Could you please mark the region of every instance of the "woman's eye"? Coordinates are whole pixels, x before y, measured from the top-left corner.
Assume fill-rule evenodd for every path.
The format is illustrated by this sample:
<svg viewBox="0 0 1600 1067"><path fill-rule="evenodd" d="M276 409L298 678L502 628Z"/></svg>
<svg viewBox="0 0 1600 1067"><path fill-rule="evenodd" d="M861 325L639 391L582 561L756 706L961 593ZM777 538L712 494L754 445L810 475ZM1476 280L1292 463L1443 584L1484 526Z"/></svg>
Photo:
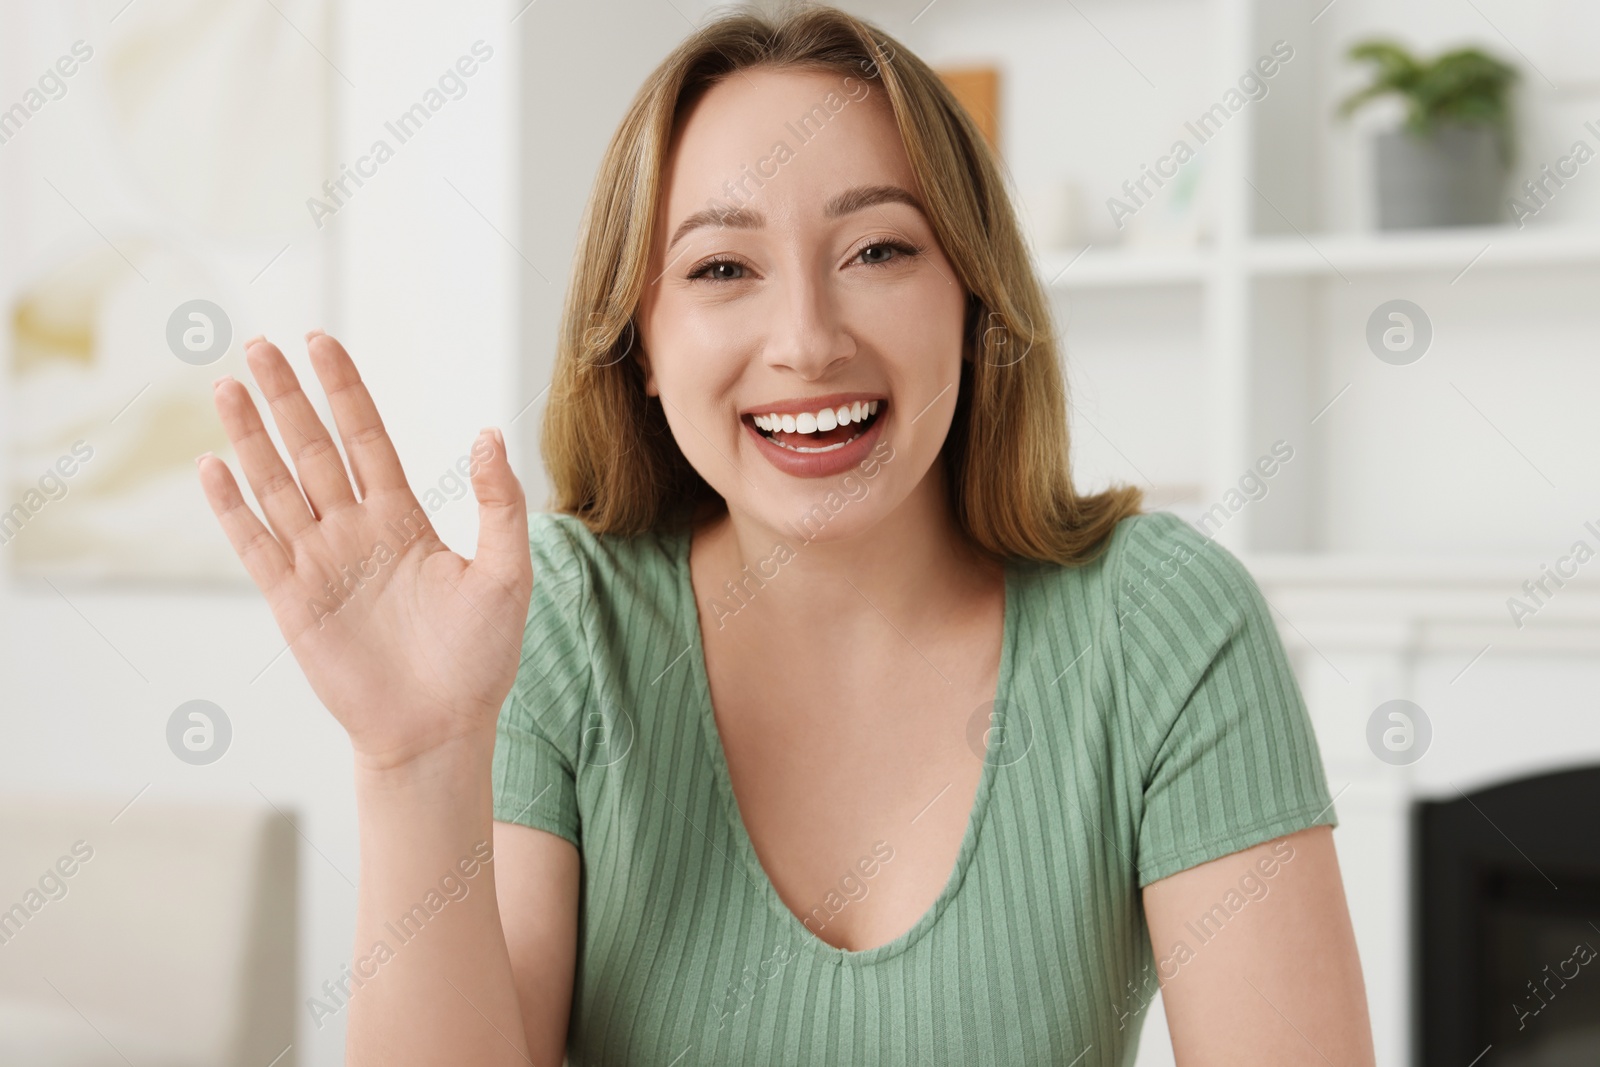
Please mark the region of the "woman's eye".
<svg viewBox="0 0 1600 1067"><path fill-rule="evenodd" d="M869 265L875 265L887 263L898 257L902 257L915 254L916 250L906 246L891 242L884 242L866 246L857 254L857 258L863 263Z"/></svg>
<svg viewBox="0 0 1600 1067"><path fill-rule="evenodd" d="M742 264L730 261L720 261L706 264L696 270L690 275L690 279L699 279L703 278L715 281L730 281L743 279L745 270Z"/></svg>

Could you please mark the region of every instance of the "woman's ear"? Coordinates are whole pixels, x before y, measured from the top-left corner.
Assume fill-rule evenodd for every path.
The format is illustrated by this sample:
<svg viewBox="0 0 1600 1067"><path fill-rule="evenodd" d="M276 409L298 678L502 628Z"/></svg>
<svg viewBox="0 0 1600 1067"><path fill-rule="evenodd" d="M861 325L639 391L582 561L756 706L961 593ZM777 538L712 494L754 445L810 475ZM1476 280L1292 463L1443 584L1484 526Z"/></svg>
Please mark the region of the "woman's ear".
<svg viewBox="0 0 1600 1067"><path fill-rule="evenodd" d="M653 372L649 358L641 346L635 345L629 355L640 369L644 376L645 382L645 393L649 396L660 395L655 382Z"/></svg>
<svg viewBox="0 0 1600 1067"><path fill-rule="evenodd" d="M962 358L964 362L975 363L977 359L977 350L982 343L981 331L978 327L984 310L981 302L975 294L969 294L968 298L962 350Z"/></svg>
<svg viewBox="0 0 1600 1067"><path fill-rule="evenodd" d="M613 353L618 346L623 348L622 353L608 360L608 365L618 364L627 359L632 361L639 369L645 380L645 391L647 395L658 395L649 359L642 346L642 339L631 317L625 325L623 335L619 337L612 347Z"/></svg>

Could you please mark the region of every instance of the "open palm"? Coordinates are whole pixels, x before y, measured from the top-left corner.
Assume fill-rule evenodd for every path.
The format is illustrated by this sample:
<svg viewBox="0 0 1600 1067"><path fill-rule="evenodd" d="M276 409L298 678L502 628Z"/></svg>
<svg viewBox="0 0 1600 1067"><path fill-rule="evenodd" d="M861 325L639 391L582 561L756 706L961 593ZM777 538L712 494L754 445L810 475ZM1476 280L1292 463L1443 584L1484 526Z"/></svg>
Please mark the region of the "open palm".
<svg viewBox="0 0 1600 1067"><path fill-rule="evenodd" d="M198 461L206 497L246 569L265 596L286 641L316 694L346 729L358 754L378 764L400 764L459 737L488 732L520 665L521 638L533 582L525 499L498 432L479 436L472 485L481 510L478 556L467 561L441 543L407 482L394 447L349 355L334 338L313 331L307 345L349 459L350 477L337 448L278 347L261 339L247 344L246 356L299 476L298 485L273 443L246 388L230 377L217 379L215 405L266 520L265 526L248 507L228 466L209 454Z"/></svg>

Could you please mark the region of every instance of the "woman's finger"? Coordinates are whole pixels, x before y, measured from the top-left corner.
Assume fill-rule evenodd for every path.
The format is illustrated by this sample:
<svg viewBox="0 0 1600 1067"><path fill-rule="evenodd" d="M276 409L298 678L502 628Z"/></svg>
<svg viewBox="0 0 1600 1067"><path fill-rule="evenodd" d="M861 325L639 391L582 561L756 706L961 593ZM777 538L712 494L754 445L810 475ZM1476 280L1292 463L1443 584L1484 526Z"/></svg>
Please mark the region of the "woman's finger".
<svg viewBox="0 0 1600 1067"><path fill-rule="evenodd" d="M352 470L363 498L373 491L408 488L401 463L372 398L351 358L340 342L321 331L313 331L306 337L312 365L326 394Z"/></svg>
<svg viewBox="0 0 1600 1067"><path fill-rule="evenodd" d="M292 459L307 500L318 518L355 503L356 499L342 456L281 351L270 342L259 340L247 345L246 356L252 373L266 398L282 439Z"/></svg>
<svg viewBox="0 0 1600 1067"><path fill-rule="evenodd" d="M241 382L226 376L217 381L214 388L214 401L225 432L233 446L267 522L280 543L288 547L316 527L316 521L292 474L288 470L266 430L253 401Z"/></svg>
<svg viewBox="0 0 1600 1067"><path fill-rule="evenodd" d="M471 475L471 485L480 507L480 519L477 551L471 565L508 588L515 588L520 576L527 571L531 563L526 500L521 486L511 467L501 431L495 429L482 431L472 447L472 455L479 460Z"/></svg>
<svg viewBox="0 0 1600 1067"><path fill-rule="evenodd" d="M292 565L282 547L247 505L230 470L225 462L208 452L197 459L201 484L207 499L234 550L257 587L266 593L292 573Z"/></svg>

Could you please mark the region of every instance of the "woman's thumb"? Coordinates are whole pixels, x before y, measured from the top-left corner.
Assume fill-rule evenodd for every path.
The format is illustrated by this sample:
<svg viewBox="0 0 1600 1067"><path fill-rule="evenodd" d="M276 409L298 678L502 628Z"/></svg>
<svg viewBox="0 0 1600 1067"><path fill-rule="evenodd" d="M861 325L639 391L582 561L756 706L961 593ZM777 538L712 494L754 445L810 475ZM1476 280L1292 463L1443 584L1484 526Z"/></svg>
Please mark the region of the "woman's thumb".
<svg viewBox="0 0 1600 1067"><path fill-rule="evenodd" d="M509 583L522 567L529 563L528 525L525 498L521 485L511 468L503 436L498 428L484 428L472 446L469 473L474 494L479 504L480 525L474 566L483 566L489 574Z"/></svg>

